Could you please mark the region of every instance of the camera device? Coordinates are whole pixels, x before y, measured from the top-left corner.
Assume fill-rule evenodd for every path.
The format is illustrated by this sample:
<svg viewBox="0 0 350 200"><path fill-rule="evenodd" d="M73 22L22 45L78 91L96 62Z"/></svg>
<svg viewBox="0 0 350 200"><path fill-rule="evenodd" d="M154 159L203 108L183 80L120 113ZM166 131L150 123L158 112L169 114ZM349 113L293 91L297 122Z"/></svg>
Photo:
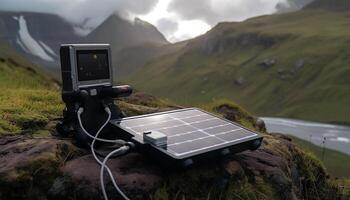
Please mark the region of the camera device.
<svg viewBox="0 0 350 200"><path fill-rule="evenodd" d="M83 129L78 121L77 114L79 108L84 108L84 111L81 115L81 124L84 124L87 132L92 133L96 133L106 120L105 107L109 108L111 112L111 120L116 119L121 119L123 115L119 108L114 104L114 99L129 96L132 92L132 88L126 85L122 86L113 86L113 70L111 62L111 55L110 46L106 44L92 44L88 45L80 44L67 44L60 47L62 85L62 99L66 106L63 112L64 119L57 127L58 132L65 136L73 131L77 143L81 146L86 145L91 139L85 134ZM110 124L103 131L102 135L109 137L107 132L112 132Z"/></svg>
<svg viewBox="0 0 350 200"><path fill-rule="evenodd" d="M126 117L115 103L115 99L130 96L133 90L129 85L114 86L113 71L110 46L106 44L63 44L60 49L62 81L62 98L65 104L65 108L63 112L63 119L56 127L58 133L62 135L73 135L78 145L84 147L90 147L95 159L101 166L101 186L105 199L107 199L103 181L103 174L106 169L115 187L124 199L128 199L121 191L115 181L109 169L105 164L112 155L120 156L133 149L147 155L162 164L186 167L204 159L221 157L233 153L249 150L255 150L260 146L263 138L257 133L225 119L213 115L197 108L190 108L130 117ZM95 142L100 146L110 143L120 145L117 149L106 156L103 161L99 159L94 148Z"/></svg>

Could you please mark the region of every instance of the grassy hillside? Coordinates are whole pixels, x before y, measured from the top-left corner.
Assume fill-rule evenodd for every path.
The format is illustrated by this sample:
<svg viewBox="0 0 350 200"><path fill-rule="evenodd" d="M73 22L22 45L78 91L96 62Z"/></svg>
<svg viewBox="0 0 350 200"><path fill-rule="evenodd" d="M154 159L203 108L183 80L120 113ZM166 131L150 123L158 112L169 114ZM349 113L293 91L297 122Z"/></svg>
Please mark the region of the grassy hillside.
<svg viewBox="0 0 350 200"><path fill-rule="evenodd" d="M329 149L325 149L323 161L322 158L323 150L322 148L307 141L302 140L292 136L288 136L292 138L293 138L294 143L295 143L303 149L308 152L310 152L315 155L318 159L322 160L327 170L332 176L340 178L350 178L350 172L349 168L350 164L350 156L341 152Z"/></svg>
<svg viewBox="0 0 350 200"><path fill-rule="evenodd" d="M39 134L48 133L48 126L54 126L50 122L59 115L63 107L59 94L59 88L49 81L41 76L31 68L29 63L25 62L18 62L16 58L20 61L21 58L12 54L12 59L6 58L5 54L1 54L0 63L0 136L6 135L23 134Z"/></svg>
<svg viewBox="0 0 350 200"><path fill-rule="evenodd" d="M115 76L118 81L134 73L138 70L143 67L144 64L150 60L158 57L164 55L170 54L176 52L185 46L187 42L181 42L174 44L155 44L149 43L141 45L125 48L119 51L113 53L113 56L116 61L114 73L114 78Z"/></svg>
<svg viewBox="0 0 350 200"><path fill-rule="evenodd" d="M142 90L187 105L198 105L224 98L233 100L257 115L264 116L280 116L327 122L350 123L350 95L349 91L350 81L350 13L308 9L292 13L258 17L239 23L220 23L206 34L189 41L186 46L174 53L170 53L154 59L136 73L124 80Z"/></svg>

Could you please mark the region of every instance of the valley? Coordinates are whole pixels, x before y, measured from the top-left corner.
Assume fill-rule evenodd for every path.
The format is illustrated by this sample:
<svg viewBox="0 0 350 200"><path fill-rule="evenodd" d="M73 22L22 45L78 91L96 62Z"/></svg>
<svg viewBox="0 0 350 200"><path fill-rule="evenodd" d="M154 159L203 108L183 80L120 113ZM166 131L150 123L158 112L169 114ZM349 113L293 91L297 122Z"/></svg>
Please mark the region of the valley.
<svg viewBox="0 0 350 200"><path fill-rule="evenodd" d="M264 137L262 146L257 150L234 154L219 162L207 162L192 169L171 172L152 162L140 152L135 152L109 162L123 190L133 199L212 199L218 196L223 199L308 199L312 197L323 199L348 198L350 194L349 169L349 127L331 124L350 124L350 47L350 10L345 1L341 0L329 7L327 0L294 0L291 8L276 8L278 13L253 18L240 22L221 22L205 34L182 42L170 43L156 27L138 18L127 20L115 14L110 15L104 22L94 29L80 24L73 24L58 16L44 13L18 12L0 12L0 164L0 199L97 199L101 197L97 165L89 151L77 146L71 132L69 136L56 135L55 126L62 118L63 103L61 97L59 58L59 44L64 43L111 43L113 52L114 79L116 84L131 84L137 90L131 97L118 99L117 103L127 117L195 106L258 132ZM323 137L327 137L326 150L321 143ZM311 123L300 119L327 123Z"/></svg>
<svg viewBox="0 0 350 200"><path fill-rule="evenodd" d="M349 87L350 83L350 49L350 25L348 12L336 12L322 8L318 9L312 7L296 12L258 17L241 22L226 22L220 23L207 33L197 38L184 42L181 47L177 46L175 51L149 59L139 70L121 79L122 81L130 84L143 91L189 106L193 105L204 104L222 99L227 99L238 103L256 115L261 116L285 117L330 123L349 124L350 109L348 105L350 101Z"/></svg>

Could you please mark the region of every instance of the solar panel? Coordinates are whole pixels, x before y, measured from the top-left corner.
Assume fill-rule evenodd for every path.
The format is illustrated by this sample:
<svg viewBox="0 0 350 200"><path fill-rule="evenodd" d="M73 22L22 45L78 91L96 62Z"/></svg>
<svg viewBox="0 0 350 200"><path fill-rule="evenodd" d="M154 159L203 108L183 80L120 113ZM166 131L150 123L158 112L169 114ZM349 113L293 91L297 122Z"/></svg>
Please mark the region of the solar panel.
<svg viewBox="0 0 350 200"><path fill-rule="evenodd" d="M201 154L211 151L224 148L243 142L262 138L256 133L232 122L215 116L204 111L194 108L171 111L139 116L126 118L119 120L112 121L113 124L133 135L134 135L134 139L142 143L144 142L143 137L144 133L154 131L159 132L167 136L167 145L164 147L153 147L176 159L182 159Z"/></svg>

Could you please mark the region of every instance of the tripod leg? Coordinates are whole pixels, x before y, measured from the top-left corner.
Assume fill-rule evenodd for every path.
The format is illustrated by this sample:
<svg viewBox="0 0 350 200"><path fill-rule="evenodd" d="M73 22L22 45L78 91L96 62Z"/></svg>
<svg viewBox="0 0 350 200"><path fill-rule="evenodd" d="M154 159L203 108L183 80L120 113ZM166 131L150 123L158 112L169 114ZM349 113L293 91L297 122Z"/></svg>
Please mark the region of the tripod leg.
<svg viewBox="0 0 350 200"><path fill-rule="evenodd" d="M71 131L71 129L69 125L63 121L64 122L61 122L57 123L56 127L56 131L58 135L64 137L68 137L70 135Z"/></svg>

